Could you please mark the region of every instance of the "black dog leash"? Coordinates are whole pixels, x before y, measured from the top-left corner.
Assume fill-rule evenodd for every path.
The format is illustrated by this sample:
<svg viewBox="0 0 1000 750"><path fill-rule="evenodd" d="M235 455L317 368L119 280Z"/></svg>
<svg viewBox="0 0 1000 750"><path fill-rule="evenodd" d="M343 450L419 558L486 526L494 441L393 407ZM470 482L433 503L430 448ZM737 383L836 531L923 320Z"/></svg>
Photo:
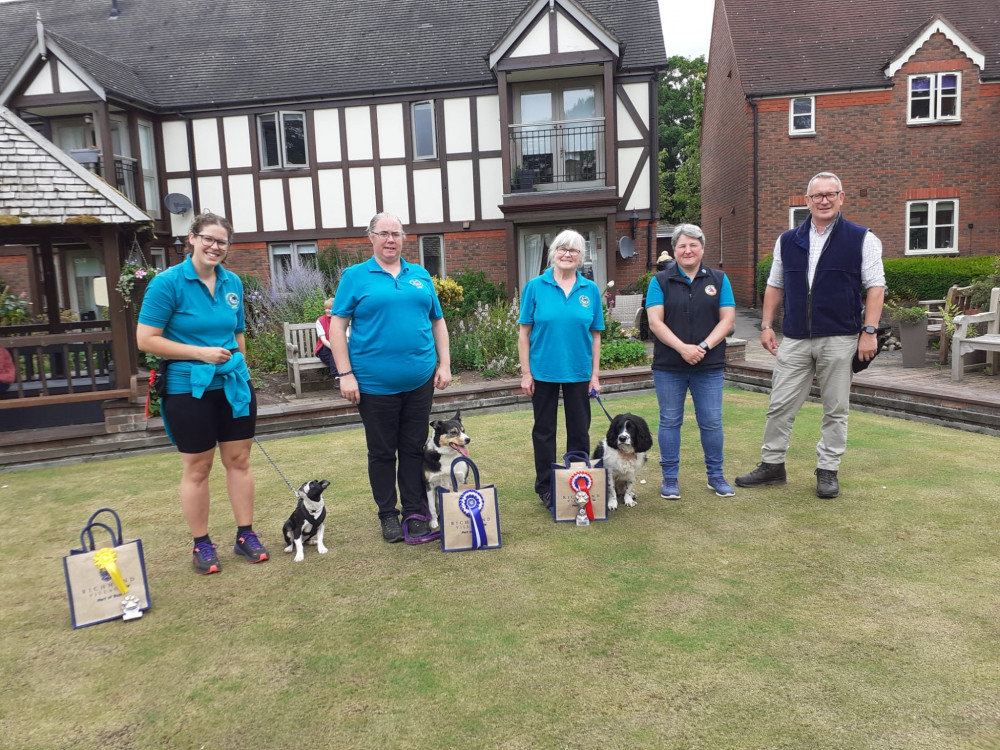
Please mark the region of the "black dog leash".
<svg viewBox="0 0 1000 750"><path fill-rule="evenodd" d="M294 496L298 499L298 495L295 489L283 474L276 464L263 447L259 440L254 436L254 441L279 475L285 482Z"/></svg>
<svg viewBox="0 0 1000 750"><path fill-rule="evenodd" d="M609 422L613 421L612 417L604 406L599 394L596 390L592 390L589 395L597 400L597 401L608 418Z"/></svg>

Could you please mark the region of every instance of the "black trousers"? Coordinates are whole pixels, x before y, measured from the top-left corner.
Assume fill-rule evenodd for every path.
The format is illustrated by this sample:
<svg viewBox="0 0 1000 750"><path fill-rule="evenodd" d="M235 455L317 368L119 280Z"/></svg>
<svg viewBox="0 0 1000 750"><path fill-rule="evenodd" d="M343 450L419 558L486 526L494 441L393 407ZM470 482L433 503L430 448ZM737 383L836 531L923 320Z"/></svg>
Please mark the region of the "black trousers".
<svg viewBox="0 0 1000 750"><path fill-rule="evenodd" d="M370 483L380 519L397 515L397 481L404 518L415 513L425 515L427 511L423 477L423 448L428 436L429 417L433 400L433 377L423 385L412 391L386 395L361 394L359 412L364 426L368 453L368 470Z"/></svg>
<svg viewBox="0 0 1000 750"><path fill-rule="evenodd" d="M591 421L589 398L589 381L574 383L556 383L535 380L535 390L532 400L534 415L532 438L536 476L535 483L535 492L540 495L551 490L551 466L556 460L557 414L560 386L562 390L567 434L567 452L581 452L590 455L589 429Z"/></svg>
<svg viewBox="0 0 1000 750"><path fill-rule="evenodd" d="M337 372L336 366L333 358L331 349L325 346L321 346L318 351L317 356L322 362L328 366L331 376L336 377L338 373Z"/></svg>

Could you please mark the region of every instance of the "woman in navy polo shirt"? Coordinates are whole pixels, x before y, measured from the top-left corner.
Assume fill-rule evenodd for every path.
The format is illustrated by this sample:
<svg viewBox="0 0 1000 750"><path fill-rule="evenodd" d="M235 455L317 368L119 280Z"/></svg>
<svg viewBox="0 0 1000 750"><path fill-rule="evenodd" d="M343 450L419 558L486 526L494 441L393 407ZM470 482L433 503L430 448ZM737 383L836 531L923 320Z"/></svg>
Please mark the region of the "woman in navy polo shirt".
<svg viewBox="0 0 1000 750"><path fill-rule="evenodd" d="M658 437L662 471L661 498L680 499L678 479L681 433L687 391L691 392L704 453L708 487L722 498L736 494L723 475L723 451L722 404L726 337L732 329L735 318L735 301L730 283L723 271L703 266L704 234L697 225L683 224L676 227L672 237L674 261L656 274L647 289L646 304L650 332L655 336L652 371L659 409Z"/></svg>
<svg viewBox="0 0 1000 750"><path fill-rule="evenodd" d="M237 527L234 552L254 564L270 557L252 529L255 485L250 466L250 451L254 435L257 404L245 358L243 287L240 277L221 266L228 254L233 228L227 219L205 212L196 218L187 237L188 259L153 277L145 293L137 327L138 348L170 361L166 373L167 394L160 403L165 424L184 461L179 497L194 540L193 565L198 574L220 573L221 567L208 533L209 479L217 445L226 474L226 484Z"/></svg>
<svg viewBox="0 0 1000 750"><path fill-rule="evenodd" d="M343 398L357 405L367 437L369 477L384 539L390 543L404 540L397 508L397 482L404 520L426 512L426 496L423 480L423 447L426 440L434 388L445 389L451 381L449 338L442 311L431 277L424 268L400 258L405 235L398 217L382 212L371 219L367 232L373 247L373 258L345 270L335 294L329 335ZM411 537L425 536L430 530L425 520L409 519L407 531ZM348 343L348 324L352 332Z"/></svg>
<svg viewBox="0 0 1000 750"><path fill-rule="evenodd" d="M551 466L556 458L557 409L560 389L563 395L567 437L567 452L590 454L590 414L589 391L600 391L599 374L601 338L604 322L600 291L594 282L583 277L578 270L583 261L585 239L574 230L564 230L553 239L548 255L549 268L541 275L530 280L522 290L518 346L522 377L521 387L532 399L534 418L532 437L536 475L535 491L546 506L551 507L550 478Z"/></svg>

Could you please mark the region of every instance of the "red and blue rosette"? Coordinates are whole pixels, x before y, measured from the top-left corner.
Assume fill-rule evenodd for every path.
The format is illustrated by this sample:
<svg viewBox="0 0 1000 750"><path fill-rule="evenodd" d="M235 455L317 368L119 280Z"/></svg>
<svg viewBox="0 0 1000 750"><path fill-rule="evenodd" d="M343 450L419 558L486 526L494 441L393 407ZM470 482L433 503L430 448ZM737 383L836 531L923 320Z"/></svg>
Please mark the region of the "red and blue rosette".
<svg viewBox="0 0 1000 750"><path fill-rule="evenodd" d="M590 490L593 485L593 478L590 473L581 470L573 473L570 478L569 482L570 486L574 493L584 493L588 499L585 507L587 518L592 521L595 518Z"/></svg>
<svg viewBox="0 0 1000 750"><path fill-rule="evenodd" d="M479 549L487 546L486 531L482 516L482 512L485 507L485 499L477 489L468 489L461 493L458 500L458 506L461 512L471 520L472 549Z"/></svg>

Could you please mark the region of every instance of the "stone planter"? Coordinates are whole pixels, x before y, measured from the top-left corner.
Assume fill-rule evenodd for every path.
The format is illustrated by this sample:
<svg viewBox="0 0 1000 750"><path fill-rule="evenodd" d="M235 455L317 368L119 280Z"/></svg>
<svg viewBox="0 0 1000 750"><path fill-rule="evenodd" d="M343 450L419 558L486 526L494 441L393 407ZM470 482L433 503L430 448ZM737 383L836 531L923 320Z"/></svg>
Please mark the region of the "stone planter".
<svg viewBox="0 0 1000 750"><path fill-rule="evenodd" d="M909 368L917 368L925 366L928 343L928 334L926 320L915 323L899 323L903 366Z"/></svg>

